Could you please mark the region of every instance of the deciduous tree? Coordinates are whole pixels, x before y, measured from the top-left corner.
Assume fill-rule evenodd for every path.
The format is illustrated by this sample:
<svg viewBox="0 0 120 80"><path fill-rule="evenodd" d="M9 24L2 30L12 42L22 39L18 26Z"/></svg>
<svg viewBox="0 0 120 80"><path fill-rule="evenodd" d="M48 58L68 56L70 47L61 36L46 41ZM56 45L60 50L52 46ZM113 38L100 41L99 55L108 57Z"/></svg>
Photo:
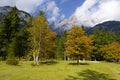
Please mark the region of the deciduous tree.
<svg viewBox="0 0 120 80"><path fill-rule="evenodd" d="M43 12L41 14L41 11L39 16L38 16L34 19L33 20L32 25L34 25L27 30L30 32L30 33L32 37L31 38L31 43L33 47L32 48L34 60L34 64L39 64L38 60L41 56L42 59L42 57L47 58L54 54L54 51L53 51L55 47L55 42L54 44L53 40L56 36L56 33L51 31L49 28L48 23Z"/></svg>
<svg viewBox="0 0 120 80"><path fill-rule="evenodd" d="M116 42L113 42L113 43L106 45L102 48L100 49L105 60L109 61L116 60L116 61L120 60L120 43Z"/></svg>
<svg viewBox="0 0 120 80"><path fill-rule="evenodd" d="M75 56L77 59L78 64L79 62L80 56L82 56L82 57L87 59L88 58L89 58L93 48L92 43L93 45L93 41L91 36L86 36L85 33L84 29L80 27L76 26L73 26L72 29L67 32L67 41L65 43L66 46L65 51L66 49L65 54L68 56Z"/></svg>

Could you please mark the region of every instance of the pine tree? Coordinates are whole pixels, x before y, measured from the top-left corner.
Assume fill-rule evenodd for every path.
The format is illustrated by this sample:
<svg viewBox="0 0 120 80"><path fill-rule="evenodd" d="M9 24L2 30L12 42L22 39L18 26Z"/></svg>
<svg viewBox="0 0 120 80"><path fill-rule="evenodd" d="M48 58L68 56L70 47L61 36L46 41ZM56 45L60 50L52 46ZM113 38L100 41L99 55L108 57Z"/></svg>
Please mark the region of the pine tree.
<svg viewBox="0 0 120 80"><path fill-rule="evenodd" d="M29 35L27 31L27 27L21 26L19 17L18 16L18 11L16 7L13 7L11 11L4 17L2 24L0 27L0 35L1 33L0 37L1 43L0 41L1 45L1 51L4 55L6 58L6 56L11 59L11 58L15 57L19 57L19 58L24 56L25 55L27 50L29 47L28 43L28 39Z"/></svg>
<svg viewBox="0 0 120 80"><path fill-rule="evenodd" d="M11 53L8 48L9 48L13 40L13 38L15 38L18 32L20 27L19 28L20 24L19 19L17 15L17 8L15 7L13 7L11 11L5 16L3 22L2 21L3 25L1 28L1 33L0 31L1 35L1 38L5 40L3 41L4 47L4 53L7 54ZM14 55L13 53L12 55Z"/></svg>
<svg viewBox="0 0 120 80"><path fill-rule="evenodd" d="M119 41L120 39L120 37L117 35L113 33L106 31L104 30L106 29L96 29L94 33L94 46L95 46L92 56L98 60L103 60L103 56L101 54L100 48L104 47L104 46L112 43L113 42Z"/></svg>
<svg viewBox="0 0 120 80"><path fill-rule="evenodd" d="M65 45L64 44L66 41L66 31L65 31L61 34L63 35L57 36L57 39L56 37L55 42L57 46L56 47L56 51L55 49L56 53L56 58L58 59L62 59L66 60L66 57L64 53L65 49Z"/></svg>

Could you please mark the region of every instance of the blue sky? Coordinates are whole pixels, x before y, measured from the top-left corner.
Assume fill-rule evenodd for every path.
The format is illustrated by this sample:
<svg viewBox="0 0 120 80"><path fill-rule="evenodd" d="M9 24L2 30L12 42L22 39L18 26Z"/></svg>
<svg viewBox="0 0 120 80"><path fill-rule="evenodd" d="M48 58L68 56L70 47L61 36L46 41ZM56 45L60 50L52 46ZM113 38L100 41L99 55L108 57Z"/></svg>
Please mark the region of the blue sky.
<svg viewBox="0 0 120 80"><path fill-rule="evenodd" d="M64 0L62 3L62 0L55 0L55 1L58 6L60 10L60 14L63 15L61 14L65 14L65 17L68 18L70 17L68 16L70 16L75 12L76 8L82 5L85 0ZM60 1L61 1L61 2L60 3Z"/></svg>
<svg viewBox="0 0 120 80"><path fill-rule="evenodd" d="M44 11L45 11L49 21L59 21L64 18L68 18L67 19L75 12L76 8L82 5L83 4L85 0L49 0L44 3L42 4L44 5L39 6L38 9L40 9L42 7ZM55 19L53 18L54 14L53 16L52 12L54 9L53 7L53 10L47 10L48 8L47 7L50 3L52 7L53 4L55 8L56 6L58 9L59 10L55 13L59 15L54 17L57 19Z"/></svg>
<svg viewBox="0 0 120 80"><path fill-rule="evenodd" d="M66 18L66 23L69 24L81 25L88 26L93 26L99 23L101 23L107 21L115 20L116 21L120 21L120 0L0 0L0 7L5 6L15 6L20 10L22 10L32 14L37 14L40 10L44 10L46 14L48 22L58 22L63 19Z"/></svg>

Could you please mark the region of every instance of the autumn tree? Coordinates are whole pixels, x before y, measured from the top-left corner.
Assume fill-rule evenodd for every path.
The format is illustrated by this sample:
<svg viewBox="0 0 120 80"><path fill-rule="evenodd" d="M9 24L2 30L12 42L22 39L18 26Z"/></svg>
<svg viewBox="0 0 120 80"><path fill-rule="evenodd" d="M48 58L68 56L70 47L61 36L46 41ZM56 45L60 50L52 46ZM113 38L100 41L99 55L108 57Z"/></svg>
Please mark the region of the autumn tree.
<svg viewBox="0 0 120 80"><path fill-rule="evenodd" d="M105 60L109 61L113 61L113 60L117 61L120 60L120 43L116 42L113 42L113 43L106 45L100 49Z"/></svg>
<svg viewBox="0 0 120 80"><path fill-rule="evenodd" d="M42 57L47 58L48 58L54 55L54 51L53 50L55 47L55 42L54 44L53 40L56 36L56 33L51 31L49 28L48 23L43 12L41 12L40 15L33 19L32 23L32 27L31 27L27 30L29 31L31 35L30 40L31 38L31 43L32 47L31 51L33 52L34 64L39 64L39 58L44 58Z"/></svg>
<svg viewBox="0 0 120 80"><path fill-rule="evenodd" d="M44 49L44 53L46 53L45 58L50 59L51 58L55 58L55 50L56 44L54 42L55 36L56 38L56 33L54 32L49 31L51 32L47 33L47 36L46 34L44 45L45 43Z"/></svg>
<svg viewBox="0 0 120 80"><path fill-rule="evenodd" d="M93 48L92 44L93 44L92 36L86 36L85 33L84 29L82 27L74 26L73 25L72 29L67 32L67 41L65 43L65 47L66 45L65 50L66 50L65 53L67 56L73 56L77 58L77 63L79 63L80 56L82 56L82 58L88 59L89 58Z"/></svg>

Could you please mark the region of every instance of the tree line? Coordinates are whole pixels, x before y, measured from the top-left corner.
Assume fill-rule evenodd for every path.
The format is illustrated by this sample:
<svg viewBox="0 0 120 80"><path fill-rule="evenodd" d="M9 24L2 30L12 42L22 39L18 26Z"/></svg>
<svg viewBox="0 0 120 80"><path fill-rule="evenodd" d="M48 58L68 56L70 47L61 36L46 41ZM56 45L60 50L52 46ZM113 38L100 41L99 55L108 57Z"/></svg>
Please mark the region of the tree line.
<svg viewBox="0 0 120 80"><path fill-rule="evenodd" d="M31 18L24 27L21 25L20 20L17 14L18 12L17 8L15 7L13 7L11 11L5 16L3 20L0 24L0 55L1 59L6 60L8 64L11 63L17 63L18 59L25 58L25 59L34 60L34 64L39 64L39 60L42 59L60 59L69 60L69 59L73 60L77 60L77 63L79 63L79 60L103 60L117 62L120 60L120 36L114 33L109 32L104 29L97 29L91 34L87 34L87 33L84 27L82 27L74 25L70 30L62 32L64 33L60 35L57 35L57 33L52 31L49 26L49 24L43 11L41 11L39 15L35 17L31 17Z"/></svg>

